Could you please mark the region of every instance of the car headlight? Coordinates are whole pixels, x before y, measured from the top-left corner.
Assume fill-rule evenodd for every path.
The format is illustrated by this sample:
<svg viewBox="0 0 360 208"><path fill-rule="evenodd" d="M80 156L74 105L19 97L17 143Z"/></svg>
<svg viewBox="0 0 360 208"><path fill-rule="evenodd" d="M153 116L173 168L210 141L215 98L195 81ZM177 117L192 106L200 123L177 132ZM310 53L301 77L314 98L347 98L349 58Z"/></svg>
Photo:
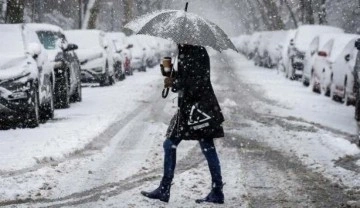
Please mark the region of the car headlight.
<svg viewBox="0 0 360 208"><path fill-rule="evenodd" d="M28 73L23 73L22 75L9 79L0 82L0 86L10 91L15 92L21 92L29 90L31 88L30 81L31 81L29 78L30 72L26 72Z"/></svg>
<svg viewBox="0 0 360 208"><path fill-rule="evenodd" d="M99 73L103 72L103 68L101 67L95 67L97 68L92 68L91 70L97 73Z"/></svg>

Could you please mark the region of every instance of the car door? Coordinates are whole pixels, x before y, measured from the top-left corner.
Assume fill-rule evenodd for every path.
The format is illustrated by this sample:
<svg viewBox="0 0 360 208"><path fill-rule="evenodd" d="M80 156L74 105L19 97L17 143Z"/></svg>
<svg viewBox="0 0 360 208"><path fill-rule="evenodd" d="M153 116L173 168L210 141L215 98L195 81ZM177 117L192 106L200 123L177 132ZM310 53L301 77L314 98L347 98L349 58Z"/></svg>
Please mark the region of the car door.
<svg viewBox="0 0 360 208"><path fill-rule="evenodd" d="M53 76L54 78L53 65L48 58L48 55L44 47L41 43L36 33L32 30L25 27L23 31L24 35L25 43L28 45L35 45L40 48L40 52L36 59L36 61L38 68L39 72L38 76L39 96L39 101L41 105L46 104L44 103L48 102L52 95L51 95L53 87L53 82L52 84L51 80Z"/></svg>

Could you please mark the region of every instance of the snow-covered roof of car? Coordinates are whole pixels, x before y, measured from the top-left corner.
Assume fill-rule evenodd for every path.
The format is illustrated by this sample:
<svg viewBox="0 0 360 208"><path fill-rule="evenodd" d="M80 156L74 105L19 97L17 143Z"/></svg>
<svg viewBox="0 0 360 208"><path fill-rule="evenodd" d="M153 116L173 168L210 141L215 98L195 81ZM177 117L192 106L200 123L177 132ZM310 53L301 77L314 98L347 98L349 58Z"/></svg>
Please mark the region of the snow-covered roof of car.
<svg viewBox="0 0 360 208"><path fill-rule="evenodd" d="M64 32L69 42L77 44L79 47L79 49L86 49L97 48L102 47L102 42L100 41L104 41L100 38L105 36L104 32L100 30L69 30Z"/></svg>
<svg viewBox="0 0 360 208"><path fill-rule="evenodd" d="M54 25L49 24L37 23L29 23L25 24L25 26L35 31L50 31L59 32L63 33L64 32L62 28Z"/></svg>
<svg viewBox="0 0 360 208"><path fill-rule="evenodd" d="M340 56L346 49L347 54L351 52L351 50L355 50L355 46L354 45L356 40L360 37L359 35L349 34L343 34L341 35L340 35L335 38L334 39L334 43L331 52L330 57L330 61L335 61L339 55Z"/></svg>
<svg viewBox="0 0 360 208"><path fill-rule="evenodd" d="M9 55L24 55L25 49L26 51L25 46L23 38L23 34L22 25L20 24L0 24L0 35L1 39L0 50L0 54Z"/></svg>
<svg viewBox="0 0 360 208"><path fill-rule="evenodd" d="M310 44L316 36L318 36L322 34L331 33L344 33L344 30L340 28L328 26L320 25L303 25L298 28L294 39L294 42L297 49L303 52L306 52Z"/></svg>

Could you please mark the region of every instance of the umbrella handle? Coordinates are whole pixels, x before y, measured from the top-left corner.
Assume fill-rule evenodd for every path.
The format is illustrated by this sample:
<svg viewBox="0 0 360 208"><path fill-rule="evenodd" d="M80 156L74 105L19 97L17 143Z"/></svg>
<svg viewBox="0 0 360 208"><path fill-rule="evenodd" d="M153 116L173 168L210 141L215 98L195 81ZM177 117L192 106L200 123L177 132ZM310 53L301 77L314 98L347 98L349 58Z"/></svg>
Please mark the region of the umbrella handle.
<svg viewBox="0 0 360 208"><path fill-rule="evenodd" d="M162 94L162 96L164 99L168 96L169 92L169 88L165 88L167 89L163 89Z"/></svg>

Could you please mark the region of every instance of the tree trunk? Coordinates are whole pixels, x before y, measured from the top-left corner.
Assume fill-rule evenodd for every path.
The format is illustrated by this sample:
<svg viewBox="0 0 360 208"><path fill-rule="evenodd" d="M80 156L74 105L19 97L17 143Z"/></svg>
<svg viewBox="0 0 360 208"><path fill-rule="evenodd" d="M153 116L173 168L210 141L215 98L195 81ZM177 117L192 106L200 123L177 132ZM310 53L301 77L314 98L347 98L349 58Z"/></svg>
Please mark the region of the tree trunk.
<svg viewBox="0 0 360 208"><path fill-rule="evenodd" d="M320 11L318 12L319 24L323 25L327 24L327 17L326 4L326 0L321 0Z"/></svg>
<svg viewBox="0 0 360 208"><path fill-rule="evenodd" d="M133 17L133 0L123 0L124 2L124 16L125 14L123 21L123 25L125 25L129 22L130 22Z"/></svg>
<svg viewBox="0 0 360 208"><path fill-rule="evenodd" d="M95 0L95 2L93 6L89 11L90 13L89 20L87 24L87 29L96 29L96 26L98 15L100 11L100 0Z"/></svg>
<svg viewBox="0 0 360 208"><path fill-rule="evenodd" d="M6 24L7 23L23 23L24 21L23 17L24 15L24 0L8 0L7 3L5 19Z"/></svg>
<svg viewBox="0 0 360 208"><path fill-rule="evenodd" d="M266 30L271 30L271 25L268 18L267 11L266 12L264 5L259 1L261 0L256 0L257 6L257 7L259 10L260 15L264 25L266 28Z"/></svg>
<svg viewBox="0 0 360 208"><path fill-rule="evenodd" d="M269 20L269 22L271 26L271 30L280 30L284 29L285 26L282 20L277 6L274 0L263 0L263 3L267 11L267 15L266 15Z"/></svg>
<svg viewBox="0 0 360 208"><path fill-rule="evenodd" d="M294 27L297 28L298 28L298 23L295 15L292 9L288 0L284 0L285 5L287 8L290 14L290 16L294 24Z"/></svg>

